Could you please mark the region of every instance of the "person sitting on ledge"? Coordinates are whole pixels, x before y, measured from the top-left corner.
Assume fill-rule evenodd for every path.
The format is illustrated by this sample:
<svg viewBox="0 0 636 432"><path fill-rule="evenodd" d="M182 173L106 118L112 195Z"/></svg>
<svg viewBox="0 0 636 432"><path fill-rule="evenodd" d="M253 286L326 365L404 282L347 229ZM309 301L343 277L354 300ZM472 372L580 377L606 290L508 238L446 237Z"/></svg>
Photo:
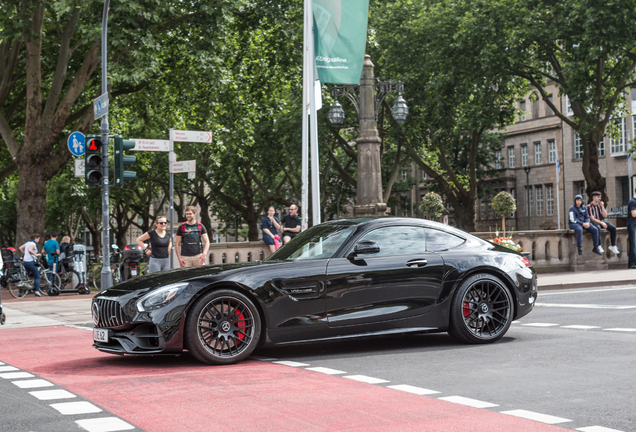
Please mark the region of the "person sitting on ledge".
<svg viewBox="0 0 636 432"><path fill-rule="evenodd" d="M575 195L575 204L570 207L569 212L569 227L576 232L577 240L578 254L583 256L582 247L582 240L583 228L592 234L594 247L592 252L601 255L604 251L600 245L599 240L599 231L595 226L591 224L587 210L587 207L583 205L583 199L581 195Z"/></svg>
<svg viewBox="0 0 636 432"><path fill-rule="evenodd" d="M617 235L615 226L609 222L604 220L607 216L607 212L604 206L604 203L601 199L602 195L601 192L596 191L592 193L592 202L588 206L588 212L591 223L598 229L600 234L601 229L607 229L610 234L611 245L608 249L612 252L617 255L620 253L616 245L616 241Z"/></svg>

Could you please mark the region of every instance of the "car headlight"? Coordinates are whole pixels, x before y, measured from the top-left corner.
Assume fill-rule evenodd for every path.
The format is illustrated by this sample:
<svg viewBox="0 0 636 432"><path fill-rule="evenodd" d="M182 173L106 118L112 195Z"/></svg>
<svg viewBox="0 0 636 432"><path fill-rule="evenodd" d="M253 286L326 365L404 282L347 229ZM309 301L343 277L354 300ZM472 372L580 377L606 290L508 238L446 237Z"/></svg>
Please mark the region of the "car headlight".
<svg viewBox="0 0 636 432"><path fill-rule="evenodd" d="M136 306L139 312L145 312L161 308L168 304L179 294L184 290L188 283L177 283L175 284L171 284L147 294L142 297L136 302Z"/></svg>

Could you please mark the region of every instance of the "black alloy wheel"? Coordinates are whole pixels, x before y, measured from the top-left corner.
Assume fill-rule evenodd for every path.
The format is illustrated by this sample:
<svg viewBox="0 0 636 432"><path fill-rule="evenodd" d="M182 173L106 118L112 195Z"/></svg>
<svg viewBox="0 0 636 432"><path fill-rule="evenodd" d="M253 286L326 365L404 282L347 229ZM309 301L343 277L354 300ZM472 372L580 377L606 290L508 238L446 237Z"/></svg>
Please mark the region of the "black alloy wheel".
<svg viewBox="0 0 636 432"><path fill-rule="evenodd" d="M508 289L501 280L489 274L477 274L467 279L460 287L456 293L451 307L450 326L449 333L458 340L467 343L489 343L500 339L508 330L512 322L514 310L512 297Z"/></svg>
<svg viewBox="0 0 636 432"><path fill-rule="evenodd" d="M231 290L219 290L210 293L199 299L190 312L186 321L186 337L188 350L199 360L204 363L220 365L236 363L243 360L249 356L257 346L260 336L261 328L260 315L251 300L241 293Z"/></svg>

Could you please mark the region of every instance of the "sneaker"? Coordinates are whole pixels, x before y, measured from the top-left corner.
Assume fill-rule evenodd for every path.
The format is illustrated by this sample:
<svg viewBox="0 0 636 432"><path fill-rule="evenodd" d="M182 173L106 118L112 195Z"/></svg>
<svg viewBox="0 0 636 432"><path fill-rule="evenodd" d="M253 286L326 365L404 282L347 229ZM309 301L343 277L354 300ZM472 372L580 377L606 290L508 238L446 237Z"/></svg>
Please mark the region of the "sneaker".
<svg viewBox="0 0 636 432"><path fill-rule="evenodd" d="M610 246L608 249L612 252L617 255L621 253L620 252L617 247L616 245L612 245L614 246Z"/></svg>
<svg viewBox="0 0 636 432"><path fill-rule="evenodd" d="M37 297L42 297L41 293L39 291L35 291L37 292L34 292L34 295Z"/></svg>
<svg viewBox="0 0 636 432"><path fill-rule="evenodd" d="M583 255L583 252L581 248L579 248L578 251L578 255Z"/></svg>
<svg viewBox="0 0 636 432"><path fill-rule="evenodd" d="M595 248L591 251L594 253L600 255L602 255L602 251L597 247L598 248Z"/></svg>
<svg viewBox="0 0 636 432"><path fill-rule="evenodd" d="M602 246L600 245L596 248L602 253L603 253L605 252Z"/></svg>

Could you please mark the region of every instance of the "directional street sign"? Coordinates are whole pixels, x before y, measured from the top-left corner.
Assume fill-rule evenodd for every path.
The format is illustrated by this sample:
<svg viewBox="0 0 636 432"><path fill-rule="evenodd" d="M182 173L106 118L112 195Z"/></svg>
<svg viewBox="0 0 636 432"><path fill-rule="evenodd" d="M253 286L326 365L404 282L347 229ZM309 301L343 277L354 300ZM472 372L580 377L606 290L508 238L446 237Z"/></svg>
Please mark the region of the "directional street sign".
<svg viewBox="0 0 636 432"><path fill-rule="evenodd" d="M179 161L171 162L170 167L170 172L175 173L179 173L194 172L196 169L196 160L191 160L187 161Z"/></svg>
<svg viewBox="0 0 636 432"><path fill-rule="evenodd" d="M211 142L212 138L212 133L207 131L184 131L172 130L174 139L174 141L183 142L190 142L207 143Z"/></svg>
<svg viewBox="0 0 636 432"><path fill-rule="evenodd" d="M94 110L94 119L96 120L102 117L108 113L109 104L109 100L108 93L105 93L93 100Z"/></svg>
<svg viewBox="0 0 636 432"><path fill-rule="evenodd" d="M75 177L84 177L85 175L85 160L83 159L74 159L75 171L74 169Z"/></svg>
<svg viewBox="0 0 636 432"><path fill-rule="evenodd" d="M86 140L84 134L80 132L74 132L68 137L67 144L70 151L74 156L83 156L85 152L85 144Z"/></svg>
<svg viewBox="0 0 636 432"><path fill-rule="evenodd" d="M131 140L135 141L135 147L131 151L162 151L166 152L169 151L169 140L147 139L133 139Z"/></svg>

